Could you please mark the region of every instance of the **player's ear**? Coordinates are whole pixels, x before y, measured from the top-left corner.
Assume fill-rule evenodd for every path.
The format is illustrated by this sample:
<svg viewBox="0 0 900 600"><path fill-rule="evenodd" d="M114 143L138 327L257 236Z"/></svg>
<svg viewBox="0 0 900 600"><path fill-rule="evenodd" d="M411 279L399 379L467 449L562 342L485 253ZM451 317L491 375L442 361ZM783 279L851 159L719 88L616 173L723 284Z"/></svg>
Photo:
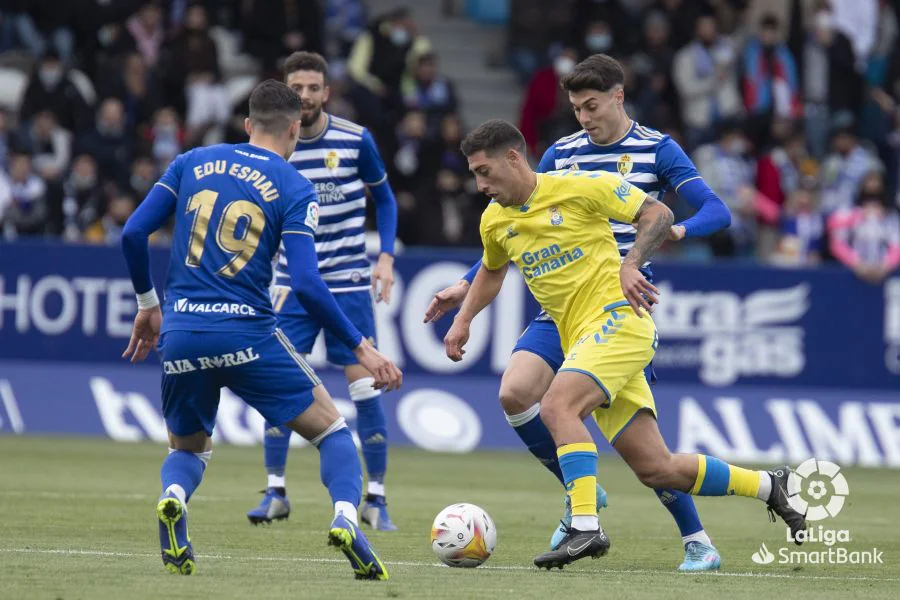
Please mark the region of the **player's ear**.
<svg viewBox="0 0 900 600"><path fill-rule="evenodd" d="M323 102L323 104L327 103L330 97L330 86L326 84L324 87Z"/></svg>
<svg viewBox="0 0 900 600"><path fill-rule="evenodd" d="M244 121L244 129L248 136L252 136L253 128L252 123L249 117L247 117Z"/></svg>

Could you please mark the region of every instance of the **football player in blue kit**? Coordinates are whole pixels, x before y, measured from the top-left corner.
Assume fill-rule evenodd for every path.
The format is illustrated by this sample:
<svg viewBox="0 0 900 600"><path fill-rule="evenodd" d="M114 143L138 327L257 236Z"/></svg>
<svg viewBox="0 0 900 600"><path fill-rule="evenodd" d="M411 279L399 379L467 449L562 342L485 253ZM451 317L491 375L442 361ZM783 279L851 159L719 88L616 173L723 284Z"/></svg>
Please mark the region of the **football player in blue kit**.
<svg viewBox="0 0 900 600"><path fill-rule="evenodd" d="M190 575L197 567L187 523L189 501L201 481L211 455L212 439L221 387L229 387L270 422L292 428L320 451L321 480L327 488L334 506L334 518L328 529L328 542L343 551L358 578L388 579L388 572L357 524L357 507L361 499L361 465L351 433L319 379L277 324L268 290L272 277L272 263L281 242L289 261L292 290L304 307L350 348L359 362L372 373L376 388L396 389L403 378L399 370L347 319L319 275L314 240L319 214L314 187L284 160L293 152L300 131L301 103L295 92L282 83L267 79L253 90L246 125L250 143L199 148L178 156L125 225L121 243L140 307L124 357L140 362L158 345L162 366L162 408L169 434L170 451L161 468L162 493L156 507L163 565L171 572ZM170 264L162 310L150 277L148 237L174 215L175 223Z"/></svg>

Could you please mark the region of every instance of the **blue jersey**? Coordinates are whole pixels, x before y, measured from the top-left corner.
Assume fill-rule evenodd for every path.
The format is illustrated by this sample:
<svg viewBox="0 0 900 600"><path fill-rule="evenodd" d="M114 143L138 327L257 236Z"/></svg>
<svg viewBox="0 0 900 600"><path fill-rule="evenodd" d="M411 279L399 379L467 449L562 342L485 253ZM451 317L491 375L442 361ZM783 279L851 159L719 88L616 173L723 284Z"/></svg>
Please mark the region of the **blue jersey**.
<svg viewBox="0 0 900 600"><path fill-rule="evenodd" d="M691 180L700 178L698 171L679 145L668 136L633 121L628 131L619 141L604 145L594 143L584 130L560 139L547 149L538 167L538 173L564 169L574 169L586 171L602 170L617 173L655 199L660 199L668 189L678 190L681 185ZM610 221L621 256L625 256L633 245L637 231L632 224Z"/></svg>
<svg viewBox="0 0 900 600"><path fill-rule="evenodd" d="M370 265L366 256L365 237L366 197L365 187L383 183L386 179L385 169L372 137L367 129L344 119L326 114L326 126L319 136L309 139L300 139L289 163L314 184L318 200L320 221L315 234L315 241L319 269L323 279L333 293L370 290ZM281 252L277 263L275 284L285 286L291 285L285 257Z"/></svg>
<svg viewBox="0 0 900 600"><path fill-rule="evenodd" d="M163 332L175 330L204 331L245 331L257 329L274 330L275 318L268 290L272 277L272 264L284 232L314 236L318 215L314 187L276 153L248 144L229 145L223 144L193 150L177 157L157 184L171 191L176 197L174 236L164 304Z"/></svg>

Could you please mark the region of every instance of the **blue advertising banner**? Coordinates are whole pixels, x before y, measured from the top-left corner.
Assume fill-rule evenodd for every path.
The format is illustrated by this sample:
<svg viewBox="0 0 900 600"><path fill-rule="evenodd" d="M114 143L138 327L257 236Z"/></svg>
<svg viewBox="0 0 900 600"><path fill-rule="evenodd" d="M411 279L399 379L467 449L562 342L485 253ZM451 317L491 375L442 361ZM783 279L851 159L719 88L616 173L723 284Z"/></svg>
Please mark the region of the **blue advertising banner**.
<svg viewBox="0 0 900 600"><path fill-rule="evenodd" d="M830 387L900 390L900 276L878 287L861 283L843 269L789 270L737 264L693 265L658 263L654 268L662 296L654 315L660 334L660 347L654 364L661 381L722 387L743 385ZM128 338L136 305L121 253L115 248L36 243L0 244L0 359L117 363ZM376 305L379 346L409 374L488 376L501 374L517 338L538 309L519 274L511 271L498 300L474 321L465 360L454 364L444 357L442 339L451 319L435 325L422 324L422 315L434 292L458 280L479 255L474 251L421 250L398 256L396 263L397 282L392 303ZM169 253L163 250L152 251L153 275L159 289L163 288ZM316 368L326 367L321 338L309 360Z"/></svg>

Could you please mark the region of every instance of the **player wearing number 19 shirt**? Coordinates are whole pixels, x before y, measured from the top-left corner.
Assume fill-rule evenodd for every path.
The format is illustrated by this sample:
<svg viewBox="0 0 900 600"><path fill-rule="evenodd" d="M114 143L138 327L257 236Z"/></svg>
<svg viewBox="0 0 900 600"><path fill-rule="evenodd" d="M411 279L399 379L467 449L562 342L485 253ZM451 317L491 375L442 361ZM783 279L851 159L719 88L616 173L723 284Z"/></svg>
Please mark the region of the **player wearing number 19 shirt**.
<svg viewBox="0 0 900 600"><path fill-rule="evenodd" d="M388 573L357 525L357 506L361 498L361 466L351 434L321 382L278 327L268 292L274 257L282 241L291 265L292 289L304 306L353 351L358 360L374 374L378 387L397 388L402 375L343 315L318 273L313 238L319 216L313 186L285 161L299 137L301 105L295 93L282 83L268 79L257 87L250 96L249 143L199 148L177 157L124 227L122 245L140 307L126 355L134 361L143 360L157 344L163 367L162 406L171 448L161 468L162 494L156 506L163 564L170 572L188 575L196 571L196 561L187 526L188 502L200 483L211 453L211 442L221 387L228 387L275 425L285 424L311 442L320 451L321 477L331 496L336 514L328 532L329 543L343 551L358 578L388 579ZM162 312L149 273L148 237L174 214L175 222L171 259Z"/></svg>

